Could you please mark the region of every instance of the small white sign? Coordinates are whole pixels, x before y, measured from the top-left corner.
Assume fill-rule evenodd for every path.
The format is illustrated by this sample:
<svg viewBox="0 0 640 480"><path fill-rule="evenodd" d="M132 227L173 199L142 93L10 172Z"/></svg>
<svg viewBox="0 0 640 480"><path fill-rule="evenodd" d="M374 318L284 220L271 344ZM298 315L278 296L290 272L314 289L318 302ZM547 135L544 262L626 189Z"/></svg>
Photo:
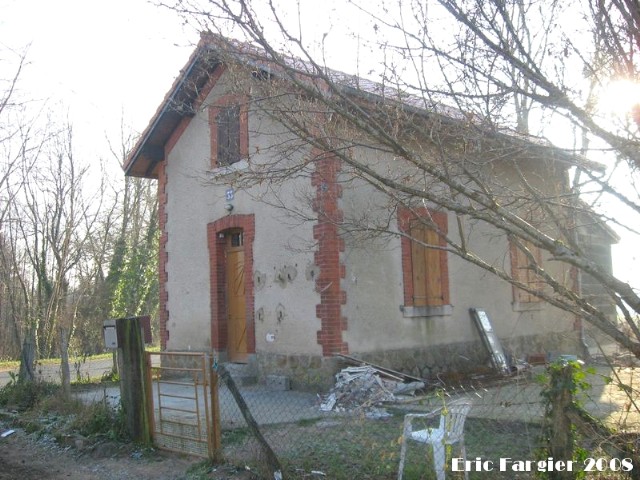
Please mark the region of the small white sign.
<svg viewBox="0 0 640 480"><path fill-rule="evenodd" d="M225 193L225 197L227 201L230 201L234 199L234 189L232 188L228 188Z"/></svg>
<svg viewBox="0 0 640 480"><path fill-rule="evenodd" d="M275 341L276 337L274 333L267 333L266 336L266 341L270 343L272 343Z"/></svg>

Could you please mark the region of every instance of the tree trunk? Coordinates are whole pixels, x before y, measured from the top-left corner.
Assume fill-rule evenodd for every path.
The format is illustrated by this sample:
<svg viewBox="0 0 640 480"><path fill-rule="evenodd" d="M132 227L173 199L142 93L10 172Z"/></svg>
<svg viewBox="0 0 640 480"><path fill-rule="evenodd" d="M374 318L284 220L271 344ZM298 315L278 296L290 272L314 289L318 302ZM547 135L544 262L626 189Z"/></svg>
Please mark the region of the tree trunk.
<svg viewBox="0 0 640 480"><path fill-rule="evenodd" d="M34 331L31 327L25 336L22 347L20 362L19 376L18 377L19 382L30 382L35 380L35 371L34 367L36 356L36 348Z"/></svg>
<svg viewBox="0 0 640 480"><path fill-rule="evenodd" d="M60 344L61 366L61 379L64 398L70 398L70 386L71 382L68 350L69 346L69 337L68 330L62 327L59 329L60 335Z"/></svg>

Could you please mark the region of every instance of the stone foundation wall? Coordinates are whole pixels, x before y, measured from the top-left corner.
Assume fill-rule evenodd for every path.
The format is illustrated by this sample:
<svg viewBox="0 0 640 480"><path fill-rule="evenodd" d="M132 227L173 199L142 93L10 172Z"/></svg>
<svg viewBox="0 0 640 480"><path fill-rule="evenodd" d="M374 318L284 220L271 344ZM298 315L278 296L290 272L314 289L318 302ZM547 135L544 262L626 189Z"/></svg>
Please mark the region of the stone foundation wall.
<svg viewBox="0 0 640 480"><path fill-rule="evenodd" d="M463 374L485 372L491 369L489 352L480 341L440 345L416 349L382 351L356 355L360 359L425 379L434 379L440 374L452 373ZM516 359L526 359L529 354L542 353L554 356L558 354L578 354L580 351L578 346L577 333L567 332L562 334L552 334L516 337L501 340L503 348L506 354Z"/></svg>
<svg viewBox="0 0 640 480"><path fill-rule="evenodd" d="M431 346L420 348L360 353L352 353L354 357L424 379L435 379L441 374L462 374L486 372L491 369L489 353L481 342L472 342ZM339 357L326 357L299 355L257 354L259 381L263 381L268 374L284 375L290 378L292 389L325 392L333 386L335 373L346 365ZM515 337L501 341L506 353L516 358L525 358L530 354L540 353L553 356L560 354L580 354L577 332L567 332L563 334L555 334Z"/></svg>
<svg viewBox="0 0 640 480"><path fill-rule="evenodd" d="M294 390L321 392L325 392L333 386L335 373L341 368L338 357L325 357L310 355L258 354L257 358L259 377L259 382L263 384L267 375L283 375L289 378L291 387Z"/></svg>

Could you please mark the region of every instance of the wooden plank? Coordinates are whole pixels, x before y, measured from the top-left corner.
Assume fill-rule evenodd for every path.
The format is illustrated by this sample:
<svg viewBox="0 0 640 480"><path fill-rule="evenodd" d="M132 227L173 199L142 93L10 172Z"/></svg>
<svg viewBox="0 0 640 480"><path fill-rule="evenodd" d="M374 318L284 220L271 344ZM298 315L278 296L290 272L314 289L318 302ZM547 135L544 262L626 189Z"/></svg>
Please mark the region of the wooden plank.
<svg viewBox="0 0 640 480"><path fill-rule="evenodd" d="M409 380L414 381L425 382L425 380L417 377L393 370L389 368L374 364L357 358L342 354L335 354L335 356L339 357L356 364L357 365L370 366L384 374L390 377L400 381L404 381Z"/></svg>
<svg viewBox="0 0 640 480"><path fill-rule="evenodd" d="M412 250L412 264L413 288L414 306L424 306L428 305L427 280L427 260L427 250L422 243L427 243L427 235L424 225L416 224L411 229L411 235L414 240L411 244Z"/></svg>
<svg viewBox="0 0 640 480"><path fill-rule="evenodd" d="M475 308L470 308L469 311L478 329L484 344L489 352L492 363L498 372L504 375L509 375L511 372L504 352L500 341L492 327L488 316L484 310Z"/></svg>
<svg viewBox="0 0 640 480"><path fill-rule="evenodd" d="M426 268L426 297L427 305L434 306L439 306L444 304L442 269L440 260L441 251L437 249L429 248L425 252ZM435 230L427 230L426 235L427 244L436 246L440 244L440 238L438 234Z"/></svg>

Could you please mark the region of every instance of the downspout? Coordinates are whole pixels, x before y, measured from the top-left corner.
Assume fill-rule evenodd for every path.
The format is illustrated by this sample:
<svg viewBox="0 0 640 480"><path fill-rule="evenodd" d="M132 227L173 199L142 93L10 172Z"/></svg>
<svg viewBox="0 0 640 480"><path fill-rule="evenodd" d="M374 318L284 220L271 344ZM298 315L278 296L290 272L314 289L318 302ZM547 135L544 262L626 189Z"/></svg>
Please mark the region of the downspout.
<svg viewBox="0 0 640 480"><path fill-rule="evenodd" d="M591 360L591 356L589 352L589 347L586 341L584 322L581 316L577 316L578 328L578 338L584 360L588 362ZM577 214L577 208L571 208L571 223L573 224L572 233L572 239L573 243L576 247L579 246L579 242ZM582 295L582 272L579 268L573 267L571 268L575 268L575 287L577 295ZM578 167L576 174L575 184L577 184L580 176L580 170Z"/></svg>

